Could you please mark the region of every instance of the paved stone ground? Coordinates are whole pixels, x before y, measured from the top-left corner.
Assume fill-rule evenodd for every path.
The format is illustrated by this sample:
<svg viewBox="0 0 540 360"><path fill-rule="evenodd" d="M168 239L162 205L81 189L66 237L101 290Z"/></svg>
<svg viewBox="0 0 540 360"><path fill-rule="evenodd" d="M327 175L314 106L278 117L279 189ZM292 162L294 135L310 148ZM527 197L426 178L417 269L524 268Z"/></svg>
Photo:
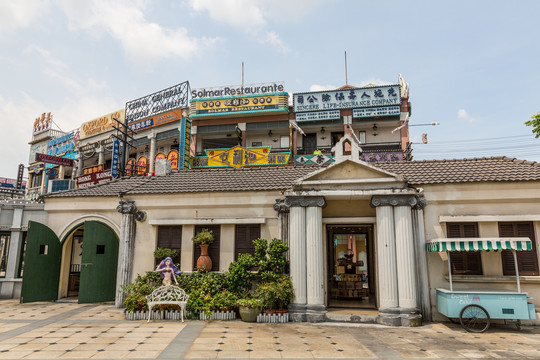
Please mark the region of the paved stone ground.
<svg viewBox="0 0 540 360"><path fill-rule="evenodd" d="M492 327L486 334L471 334L462 330L460 326L448 323L435 323L416 328L395 328L376 325L312 323L267 324L245 323L239 321L214 321L208 322L187 320L184 324L176 321L124 321L122 311L107 305L83 305L68 303L40 303L20 304L13 300L0 300L0 359L241 359L292 359L305 358L328 359L477 359L491 358L498 359L540 359L540 327L524 327L520 332L511 325Z"/></svg>

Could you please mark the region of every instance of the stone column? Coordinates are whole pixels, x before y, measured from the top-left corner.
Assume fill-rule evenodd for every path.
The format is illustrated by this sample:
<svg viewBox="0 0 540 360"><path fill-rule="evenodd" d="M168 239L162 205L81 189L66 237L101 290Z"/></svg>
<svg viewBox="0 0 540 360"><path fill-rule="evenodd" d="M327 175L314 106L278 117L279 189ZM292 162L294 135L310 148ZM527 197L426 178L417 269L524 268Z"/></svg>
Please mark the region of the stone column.
<svg viewBox="0 0 540 360"><path fill-rule="evenodd" d="M391 196L374 196L371 201L371 205L377 208L377 230L378 258L380 305L380 322L393 325L416 326L421 325L421 317L418 312L415 247L413 233L413 227L411 207L416 206L419 200L417 195L393 195ZM390 286L384 283L388 281ZM398 307L396 309L396 298Z"/></svg>
<svg viewBox="0 0 540 360"><path fill-rule="evenodd" d="M276 199L276 203L273 205L274 210L278 212L278 238L281 239L290 249L289 232L289 215L290 211L289 207L285 203L285 199ZM287 260L290 260L289 252L285 252L285 256Z"/></svg>
<svg viewBox="0 0 540 360"><path fill-rule="evenodd" d="M426 241L425 234L423 208L428 204L422 194L418 198L418 204L412 209L413 229L413 234L415 246L416 269L417 289L417 298L419 302L419 307L423 318L430 322L431 318L431 307L429 283L426 247Z"/></svg>
<svg viewBox="0 0 540 360"><path fill-rule="evenodd" d="M155 159L157 148L157 140L156 135L153 131L152 133L149 137L150 141L150 152L148 157L148 161L150 165L149 168L149 172L150 174L155 173Z"/></svg>
<svg viewBox="0 0 540 360"><path fill-rule="evenodd" d="M116 291L115 306L120 309L123 305L123 302L126 295L120 292L121 286L129 283L131 279L136 228L135 215L137 209L133 201L128 201L122 200L117 207L116 210L122 214L119 244L118 265L117 272Z"/></svg>
<svg viewBox="0 0 540 360"><path fill-rule="evenodd" d="M289 308L292 321L305 321L306 317L305 315L307 300L306 277L306 235L305 226L306 216L304 207L298 206L297 202L288 198L286 201L289 206L292 206L290 210L290 273L294 289L295 297Z"/></svg>
<svg viewBox="0 0 540 360"><path fill-rule="evenodd" d="M379 320L382 324L391 325L400 325L398 294L395 238L393 208L387 204L383 203L379 197L373 197L371 203L376 209L377 227L376 231L377 251L377 266L379 302Z"/></svg>
<svg viewBox="0 0 540 360"><path fill-rule="evenodd" d="M77 176L82 176L83 172L83 155L80 153L78 153L77 158Z"/></svg>
<svg viewBox="0 0 540 360"><path fill-rule="evenodd" d="M322 207L326 205L324 198L318 197L316 198L309 198L310 203L306 210L306 238L307 256L306 260L307 276L307 308L306 317L309 322L320 322L326 320L326 312L324 292L324 266L323 247L322 224Z"/></svg>
<svg viewBox="0 0 540 360"><path fill-rule="evenodd" d="M401 326L411 326L411 322L420 320L418 315L416 277L415 252L413 238L411 205L401 205L394 208L394 216L396 236L396 253L400 255L396 257L397 263L398 285L399 302L401 321Z"/></svg>

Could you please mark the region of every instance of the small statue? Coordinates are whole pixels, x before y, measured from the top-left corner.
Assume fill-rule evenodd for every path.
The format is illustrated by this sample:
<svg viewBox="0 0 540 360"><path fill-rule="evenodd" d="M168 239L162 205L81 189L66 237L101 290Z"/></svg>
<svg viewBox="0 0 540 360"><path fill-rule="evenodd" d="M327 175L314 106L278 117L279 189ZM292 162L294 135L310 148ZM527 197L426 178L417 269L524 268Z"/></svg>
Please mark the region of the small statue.
<svg viewBox="0 0 540 360"><path fill-rule="evenodd" d="M162 283L165 286L172 285L172 279L178 286L177 278L176 280L176 275L180 275L181 273L174 264L171 257L168 257L163 260L160 263L157 267L155 271L161 273Z"/></svg>

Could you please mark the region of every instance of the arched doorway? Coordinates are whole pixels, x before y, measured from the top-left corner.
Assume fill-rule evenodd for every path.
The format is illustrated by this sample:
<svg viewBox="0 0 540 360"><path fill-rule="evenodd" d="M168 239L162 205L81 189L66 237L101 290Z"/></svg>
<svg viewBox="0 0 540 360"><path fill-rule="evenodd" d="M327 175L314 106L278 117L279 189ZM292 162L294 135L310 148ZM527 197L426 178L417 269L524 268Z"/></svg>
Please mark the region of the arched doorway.
<svg viewBox="0 0 540 360"><path fill-rule="evenodd" d="M30 222L29 226L21 298L21 302L55 300L61 297L68 297L77 298L79 303L87 303L113 301L115 297L118 254L118 239L115 233L106 225L98 221L85 221L72 229L61 242L53 231L45 225L35 222Z"/></svg>

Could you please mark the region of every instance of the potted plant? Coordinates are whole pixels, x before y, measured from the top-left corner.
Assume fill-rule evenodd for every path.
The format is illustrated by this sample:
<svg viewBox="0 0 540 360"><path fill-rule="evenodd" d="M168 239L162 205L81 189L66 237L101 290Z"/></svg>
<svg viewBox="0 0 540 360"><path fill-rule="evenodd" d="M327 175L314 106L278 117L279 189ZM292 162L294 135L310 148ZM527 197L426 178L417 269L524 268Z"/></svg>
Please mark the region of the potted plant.
<svg viewBox="0 0 540 360"><path fill-rule="evenodd" d="M212 267L212 261L208 253L208 246L214 242L214 236L213 232L205 228L204 228L192 238L193 243L200 246L201 254L197 260L197 271L210 271Z"/></svg>
<svg viewBox="0 0 540 360"><path fill-rule="evenodd" d="M263 307L268 310L269 313L280 313L282 314L287 312L287 308L289 304L294 298L294 292L291 279L288 275L281 275L277 280L265 283L260 283L257 287L255 293L258 299L260 299L263 303Z"/></svg>
<svg viewBox="0 0 540 360"><path fill-rule="evenodd" d="M263 302L261 299L249 298L243 298L236 301L239 308L239 311L242 321L249 322L256 322L258 316L263 306Z"/></svg>

